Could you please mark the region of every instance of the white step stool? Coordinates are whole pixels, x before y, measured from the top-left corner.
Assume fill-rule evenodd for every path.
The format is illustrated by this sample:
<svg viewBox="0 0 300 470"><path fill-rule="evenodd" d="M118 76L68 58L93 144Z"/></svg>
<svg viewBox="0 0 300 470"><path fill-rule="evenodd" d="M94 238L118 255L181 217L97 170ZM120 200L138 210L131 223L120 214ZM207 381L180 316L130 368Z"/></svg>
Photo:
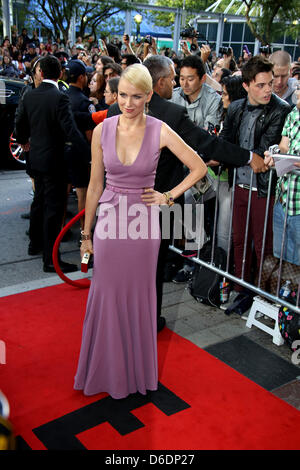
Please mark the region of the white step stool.
<svg viewBox="0 0 300 470"><path fill-rule="evenodd" d="M254 297L252 306L250 310L246 324L247 328L251 328L253 324L255 326L271 335L273 338L273 343L279 346L285 343L282 337L279 329L278 320L278 315L279 307L265 300L258 296ZM274 320L274 328L272 328L259 321L258 318L264 316L262 315L269 317Z"/></svg>

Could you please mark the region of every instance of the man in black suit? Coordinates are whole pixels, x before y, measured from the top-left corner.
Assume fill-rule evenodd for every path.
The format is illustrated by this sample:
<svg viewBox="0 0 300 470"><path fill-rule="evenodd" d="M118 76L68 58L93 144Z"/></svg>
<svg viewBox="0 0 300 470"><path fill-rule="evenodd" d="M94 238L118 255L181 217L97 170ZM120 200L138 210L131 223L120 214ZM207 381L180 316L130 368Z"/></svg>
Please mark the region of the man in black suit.
<svg viewBox="0 0 300 470"><path fill-rule="evenodd" d="M167 123L171 128L207 162L222 162L230 165L241 166L249 163L255 172L268 171L264 161L260 156L250 152L210 134L193 123L189 118L185 108L170 101L175 83L175 71L173 61L165 56L154 55L146 59L143 63L148 69L152 77L154 93L149 104L149 114ZM168 148L162 149L158 164L154 189L160 192L166 192L172 187L180 183L184 177L184 170L182 162L171 153ZM162 293L165 261L168 252L169 240L162 240L158 260L156 285L157 289L157 301L158 331L165 326L165 320L161 315ZM108 117L121 113L116 103L108 109Z"/></svg>
<svg viewBox="0 0 300 470"><path fill-rule="evenodd" d="M16 118L15 129L17 141L29 150L29 160L31 168L34 173L35 185L35 192L33 201L31 206L29 235L30 239L28 253L33 256L43 249L43 272L55 272L52 257L54 243L61 229L67 194L67 174L64 161L64 150L65 144L74 145L86 152L86 143L81 136L75 123L70 106L69 99L65 94L59 91L57 83L61 72L61 65L57 58L49 55L40 60L40 67L43 80L39 87L30 91L25 95ZM66 263L59 259L60 266L63 272L77 271L77 265Z"/></svg>

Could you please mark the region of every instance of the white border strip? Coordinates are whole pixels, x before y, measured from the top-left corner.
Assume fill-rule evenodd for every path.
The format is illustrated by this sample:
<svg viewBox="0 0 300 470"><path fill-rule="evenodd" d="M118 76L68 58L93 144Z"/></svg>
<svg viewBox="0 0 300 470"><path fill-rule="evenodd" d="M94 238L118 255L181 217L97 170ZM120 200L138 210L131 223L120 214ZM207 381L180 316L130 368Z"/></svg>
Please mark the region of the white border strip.
<svg viewBox="0 0 300 470"><path fill-rule="evenodd" d="M5 287L0 289L0 298L25 292L42 288L61 284L66 283L58 276L51 276L49 278L31 281ZM73 273L71 273L67 276L72 280L78 280L86 278L91 278L93 269L89 269L87 274L80 271Z"/></svg>

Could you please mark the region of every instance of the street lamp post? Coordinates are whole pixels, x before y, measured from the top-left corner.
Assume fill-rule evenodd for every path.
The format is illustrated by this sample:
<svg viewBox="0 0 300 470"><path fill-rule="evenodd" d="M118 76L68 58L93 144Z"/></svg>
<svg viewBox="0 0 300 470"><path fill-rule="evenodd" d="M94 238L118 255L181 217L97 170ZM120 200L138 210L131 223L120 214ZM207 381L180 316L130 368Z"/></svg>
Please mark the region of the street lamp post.
<svg viewBox="0 0 300 470"><path fill-rule="evenodd" d="M143 17L142 19L142 15L138 14L137 14L134 16L134 20L136 24L136 42L139 42L140 31L140 27Z"/></svg>

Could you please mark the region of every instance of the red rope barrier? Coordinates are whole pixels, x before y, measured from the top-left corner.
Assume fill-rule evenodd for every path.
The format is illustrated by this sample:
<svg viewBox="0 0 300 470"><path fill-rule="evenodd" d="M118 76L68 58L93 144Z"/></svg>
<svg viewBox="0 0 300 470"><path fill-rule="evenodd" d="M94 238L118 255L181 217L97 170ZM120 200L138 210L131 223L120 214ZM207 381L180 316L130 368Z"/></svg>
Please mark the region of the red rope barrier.
<svg viewBox="0 0 300 470"><path fill-rule="evenodd" d="M56 272L61 279L65 282L75 287L82 288L88 288L90 285L90 279L73 280L69 279L62 271L59 265L58 256L58 251L60 243L66 232L84 215L85 211L84 209L80 212L66 224L59 234L55 242L53 249L52 256L53 262Z"/></svg>

